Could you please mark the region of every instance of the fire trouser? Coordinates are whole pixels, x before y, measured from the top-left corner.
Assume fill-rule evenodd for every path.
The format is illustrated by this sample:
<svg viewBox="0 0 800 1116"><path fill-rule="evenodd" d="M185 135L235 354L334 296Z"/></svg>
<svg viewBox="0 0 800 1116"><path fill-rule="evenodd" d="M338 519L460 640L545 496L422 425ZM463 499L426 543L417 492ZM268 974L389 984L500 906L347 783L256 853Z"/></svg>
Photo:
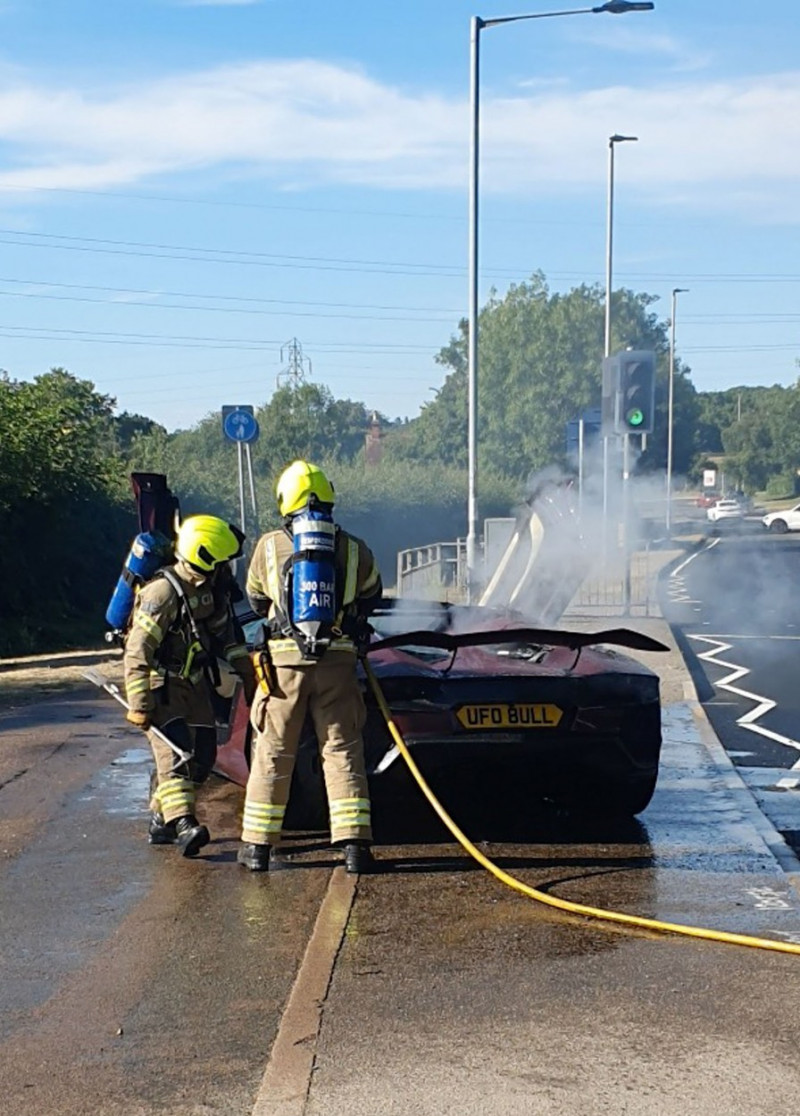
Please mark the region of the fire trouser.
<svg viewBox="0 0 800 1116"><path fill-rule="evenodd" d="M255 844L275 844L280 840L296 755L307 714L311 717L319 744L329 808L332 841L372 840L371 813L365 767L362 731L365 719L364 703L356 675L354 654L329 652L317 663L282 665L279 660L274 663L274 686L268 695L259 687L250 715L254 731L251 768L245 798L242 841Z"/></svg>
<svg viewBox="0 0 800 1116"><path fill-rule="evenodd" d="M153 725L159 729L184 751L191 753L192 758L185 764L175 764L175 757L169 747L152 732L147 733L155 761L157 784L151 796L150 809L160 811L166 823L195 812L196 786L205 781L212 769L216 756L216 735L215 718L205 677L192 681L170 675L166 686L154 690L155 706L152 715Z"/></svg>

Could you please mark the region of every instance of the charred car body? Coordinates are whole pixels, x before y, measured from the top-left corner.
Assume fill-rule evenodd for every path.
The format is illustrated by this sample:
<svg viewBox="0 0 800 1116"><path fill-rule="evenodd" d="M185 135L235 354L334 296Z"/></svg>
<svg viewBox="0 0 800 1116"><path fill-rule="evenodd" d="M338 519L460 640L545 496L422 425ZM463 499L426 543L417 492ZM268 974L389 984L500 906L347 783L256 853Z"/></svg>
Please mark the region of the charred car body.
<svg viewBox="0 0 800 1116"><path fill-rule="evenodd" d="M371 618L376 632L368 655L397 725L422 772L445 804L482 799L502 806L513 787L515 801L547 798L575 811L631 816L646 808L656 787L661 743L659 679L649 668L607 645L611 644L647 651L665 650L661 643L623 628L590 634L528 628L523 620L491 609L385 598ZM378 802L418 793L364 680L367 715L365 747L371 790ZM300 745L287 824L301 829L325 824L325 799L316 741L309 723ZM237 783L246 783L250 742L247 710L238 691L234 696L228 731L218 750L216 771ZM259 620L242 616L249 639L256 639Z"/></svg>

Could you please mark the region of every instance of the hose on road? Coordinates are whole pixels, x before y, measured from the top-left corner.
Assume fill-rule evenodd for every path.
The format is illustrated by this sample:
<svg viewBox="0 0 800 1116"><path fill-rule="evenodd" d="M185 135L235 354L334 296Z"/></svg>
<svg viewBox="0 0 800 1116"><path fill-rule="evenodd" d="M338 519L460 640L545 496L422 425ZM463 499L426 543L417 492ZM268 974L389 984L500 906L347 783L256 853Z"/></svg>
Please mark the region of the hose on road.
<svg viewBox="0 0 800 1116"><path fill-rule="evenodd" d="M502 883L536 901L569 913L656 932L676 934L728 944L791 954L800 955L800 944L651 919L576 903L553 896L523 883L497 866L474 845L447 813L428 785L416 764L393 718L384 694L369 662L365 655L363 661L367 678L390 733L413 776L436 813L463 848L485 869Z"/></svg>

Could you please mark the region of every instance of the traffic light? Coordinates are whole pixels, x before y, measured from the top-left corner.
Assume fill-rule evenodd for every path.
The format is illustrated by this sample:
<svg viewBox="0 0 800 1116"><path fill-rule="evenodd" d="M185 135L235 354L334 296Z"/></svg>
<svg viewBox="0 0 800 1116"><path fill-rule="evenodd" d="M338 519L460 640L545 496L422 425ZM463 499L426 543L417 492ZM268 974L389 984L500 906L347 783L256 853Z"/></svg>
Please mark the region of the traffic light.
<svg viewBox="0 0 800 1116"><path fill-rule="evenodd" d="M650 433L654 427L655 381L655 353L651 351L640 351L628 350L617 354L619 372L616 417L616 428L619 433Z"/></svg>

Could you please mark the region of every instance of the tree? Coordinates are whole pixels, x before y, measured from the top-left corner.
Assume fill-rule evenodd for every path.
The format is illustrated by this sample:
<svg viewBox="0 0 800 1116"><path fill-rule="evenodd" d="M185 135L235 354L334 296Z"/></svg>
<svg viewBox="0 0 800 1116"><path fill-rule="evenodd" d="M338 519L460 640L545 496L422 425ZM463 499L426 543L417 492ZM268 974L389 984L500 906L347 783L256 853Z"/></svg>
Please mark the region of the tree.
<svg viewBox="0 0 800 1116"><path fill-rule="evenodd" d="M0 612L5 620L0 637L0 653L19 652L69 642L68 629L84 638L89 631L99 637L102 630L102 606L118 571L132 516L123 510L120 461L116 456L112 416L114 401L59 367L29 382L15 382L5 375L0 379L0 507L3 513L4 545L0 550Z"/></svg>
<svg viewBox="0 0 800 1116"><path fill-rule="evenodd" d="M362 454L370 413L363 403L335 398L326 386L307 383L279 388L265 405L256 409L261 435L251 450L259 504L267 516L274 503L274 483L284 467L298 456L317 461L351 462ZM223 437L220 413L212 413L190 430L167 435L160 427L134 438L128 456L129 469L165 472L180 495L184 512L203 511L238 519L237 448Z"/></svg>
<svg viewBox="0 0 800 1116"><path fill-rule="evenodd" d="M62 368L55 368L30 382L15 382L4 375L0 380L0 506L12 507L24 499L50 505L69 496L87 495L103 490L117 474L111 424L114 400L95 392L93 383L76 379Z"/></svg>
<svg viewBox="0 0 800 1116"><path fill-rule="evenodd" d="M725 467L727 473L736 476L743 487L750 491L765 490L771 478L784 477L787 490L792 490L800 463L800 382L788 388L780 385L755 388L735 388L723 393L716 393L714 400L719 414L729 421L721 427L720 436L726 456Z"/></svg>
<svg viewBox="0 0 800 1116"><path fill-rule="evenodd" d="M605 293L597 286L582 285L565 294L552 294L540 272L528 282L512 286L502 300L493 294L480 315L478 405L479 466L520 478L564 458L566 423L601 403L601 362L604 346ZM395 458L444 462L466 467L467 367L467 321L461 321L458 333L438 355L438 362L451 370L435 400L425 406L419 418L386 439L389 450ZM669 348L666 327L649 309L655 297L622 289L614 293L612 311L612 351L627 347L656 351L658 362L657 396L658 432L649 442L644 465L662 468L666 460L666 421ZM680 363L675 376L677 445L676 470L687 464L693 450L691 437L684 434L695 418L694 391Z"/></svg>

